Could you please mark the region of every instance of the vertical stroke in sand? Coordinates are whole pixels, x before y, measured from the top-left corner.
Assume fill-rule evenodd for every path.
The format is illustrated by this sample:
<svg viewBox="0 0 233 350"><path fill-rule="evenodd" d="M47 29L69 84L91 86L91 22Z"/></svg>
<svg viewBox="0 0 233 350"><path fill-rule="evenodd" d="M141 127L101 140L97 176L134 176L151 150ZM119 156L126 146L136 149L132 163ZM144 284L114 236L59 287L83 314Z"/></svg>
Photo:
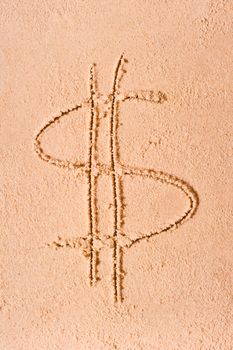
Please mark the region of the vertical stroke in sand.
<svg viewBox="0 0 233 350"><path fill-rule="evenodd" d="M96 211L95 208L95 179L93 173L94 159L95 143L96 139L95 134L96 121L95 98L95 92L94 69L94 65L92 65L90 69L90 107L91 105L90 111L89 134L89 140L88 163L88 202L89 224L89 237L90 259L89 274L90 286L94 285L96 280L96 268L95 264L96 262L95 255L95 251L93 247L95 231L95 223L94 216Z"/></svg>
<svg viewBox="0 0 233 350"><path fill-rule="evenodd" d="M119 301L120 295L119 287L120 285L120 274L119 258L118 235L120 229L120 225L119 214L121 209L121 205L119 193L119 176L116 169L117 163L117 150L116 127L116 95L118 86L119 72L122 64L123 58L123 53L118 62L117 66L115 70L112 92L111 110L110 123L110 141L111 169L111 173L113 189L113 196L114 218L113 245L113 277L114 299L115 302Z"/></svg>

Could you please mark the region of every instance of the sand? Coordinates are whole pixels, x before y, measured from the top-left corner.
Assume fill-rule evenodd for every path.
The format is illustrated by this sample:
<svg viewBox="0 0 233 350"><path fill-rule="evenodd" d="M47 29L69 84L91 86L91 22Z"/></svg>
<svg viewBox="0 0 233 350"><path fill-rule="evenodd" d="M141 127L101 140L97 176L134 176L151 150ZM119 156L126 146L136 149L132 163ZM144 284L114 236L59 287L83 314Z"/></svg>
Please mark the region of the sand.
<svg viewBox="0 0 233 350"><path fill-rule="evenodd" d="M3 0L0 6L0 102L1 109L0 138L1 175L0 292L0 350L210 350L231 350L233 341L232 168L232 5L230 0L170 1L24 1L11 2Z"/></svg>

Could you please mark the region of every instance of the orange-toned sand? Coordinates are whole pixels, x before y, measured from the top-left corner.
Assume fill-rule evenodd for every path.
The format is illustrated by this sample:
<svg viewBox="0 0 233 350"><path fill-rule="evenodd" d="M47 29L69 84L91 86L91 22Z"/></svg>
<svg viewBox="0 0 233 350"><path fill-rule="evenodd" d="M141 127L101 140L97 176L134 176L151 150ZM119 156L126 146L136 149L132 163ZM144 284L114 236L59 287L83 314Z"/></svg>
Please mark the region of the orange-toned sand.
<svg viewBox="0 0 233 350"><path fill-rule="evenodd" d="M231 350L233 329L232 145L232 79L231 20L233 12L231 0L171 1L29 1L11 2L3 0L0 6L0 102L1 109L0 130L1 183L0 284L0 350Z"/></svg>

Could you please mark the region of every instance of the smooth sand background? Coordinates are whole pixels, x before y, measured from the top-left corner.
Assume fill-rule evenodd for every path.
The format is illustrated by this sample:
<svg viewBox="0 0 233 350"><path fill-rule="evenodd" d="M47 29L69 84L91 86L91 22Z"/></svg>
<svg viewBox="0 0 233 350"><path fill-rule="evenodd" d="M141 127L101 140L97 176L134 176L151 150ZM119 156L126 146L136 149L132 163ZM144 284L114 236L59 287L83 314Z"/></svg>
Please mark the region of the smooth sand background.
<svg viewBox="0 0 233 350"><path fill-rule="evenodd" d="M0 343L0 350L110 350L114 349L123 350L231 350L233 342L233 299L232 170L230 166L232 159L232 4L230 0L169 1L25 1L2 1L0 7L0 95L1 115L0 124L1 190ZM118 307L113 306L111 283L111 250L106 248L101 251L99 270L101 279L93 289L88 286L88 264L79 249L63 248L57 250L46 246L60 236L67 238L85 235L87 223L86 182L71 171L59 169L41 161L33 150L34 137L39 130L56 112L79 103L88 96L88 75L90 64L97 63L98 89L104 94L110 94L115 66L122 51L128 59L127 72L121 84L121 92L149 89L163 91L167 97L166 103L154 106L143 103L125 105L121 112L120 147L124 163L133 166L162 170L175 175L191 184L199 195L200 203L196 215L177 230L159 235L126 250L124 256L124 303ZM173 220L185 207L179 193L168 193L166 186L153 190L141 182L132 184L128 180L126 196L128 200L126 223L132 232L143 229L150 230L160 215ZM51 130L44 142L49 152L76 160L85 159L86 125L85 117L73 119L70 124L60 124L61 129ZM98 199L102 207L100 223L102 235L111 228L111 215L107 213L111 198L111 183L107 176L100 181ZM100 162L107 162L105 119L102 115L99 150Z"/></svg>

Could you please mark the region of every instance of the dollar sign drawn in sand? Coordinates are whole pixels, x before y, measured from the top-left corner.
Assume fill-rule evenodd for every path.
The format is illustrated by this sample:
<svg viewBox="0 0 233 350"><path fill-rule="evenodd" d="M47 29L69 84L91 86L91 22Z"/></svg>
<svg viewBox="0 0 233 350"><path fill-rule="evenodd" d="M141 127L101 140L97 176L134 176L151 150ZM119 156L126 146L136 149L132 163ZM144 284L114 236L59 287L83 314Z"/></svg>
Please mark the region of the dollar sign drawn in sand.
<svg viewBox="0 0 233 350"><path fill-rule="evenodd" d="M34 143L35 151L42 160L61 168L65 168L76 171L79 176L86 176L88 184L87 198L88 202L88 216L89 226L87 236L72 241L68 240L64 240L60 237L50 245L61 247L67 246L72 247L82 247L89 259L89 277L90 285L94 286L97 280L97 270L99 250L99 242L112 248L112 278L114 302L123 301L122 291L123 273L123 253L125 249L129 248L136 243L162 233L176 229L195 214L198 204L198 197L196 192L189 184L175 176L164 172L151 169L141 169L123 165L120 160L119 153L119 147L117 131L119 123L119 105L124 102L134 100L160 104L167 100L166 95L159 91L156 95L153 91L133 92L125 94L121 94L119 90L120 82L125 72L124 66L127 62L122 53L115 69L111 93L105 97L101 96L97 91L96 85L95 65L91 66L90 71L89 84L90 94L88 98L80 104L61 112L46 124L36 135ZM126 176L133 178L136 177L157 181L165 185L169 185L174 187L185 194L188 202L188 209L180 215L179 219L170 223L158 230L143 234L139 237L132 239L125 234L123 217L124 211L124 204L123 181ZM77 162L73 162L52 157L43 150L41 139L44 133L53 125L59 122L60 119L68 116L71 112L81 109L84 105L89 107L89 124L88 161L82 164ZM104 240L99 237L98 226L98 213L96 201L96 193L97 180L100 175L107 175L111 177L112 187L113 209L113 233L108 239ZM96 151L98 120L98 102L101 97L104 98L105 104L109 106L109 132L110 138L109 142L110 164L106 165L98 163L98 155Z"/></svg>

